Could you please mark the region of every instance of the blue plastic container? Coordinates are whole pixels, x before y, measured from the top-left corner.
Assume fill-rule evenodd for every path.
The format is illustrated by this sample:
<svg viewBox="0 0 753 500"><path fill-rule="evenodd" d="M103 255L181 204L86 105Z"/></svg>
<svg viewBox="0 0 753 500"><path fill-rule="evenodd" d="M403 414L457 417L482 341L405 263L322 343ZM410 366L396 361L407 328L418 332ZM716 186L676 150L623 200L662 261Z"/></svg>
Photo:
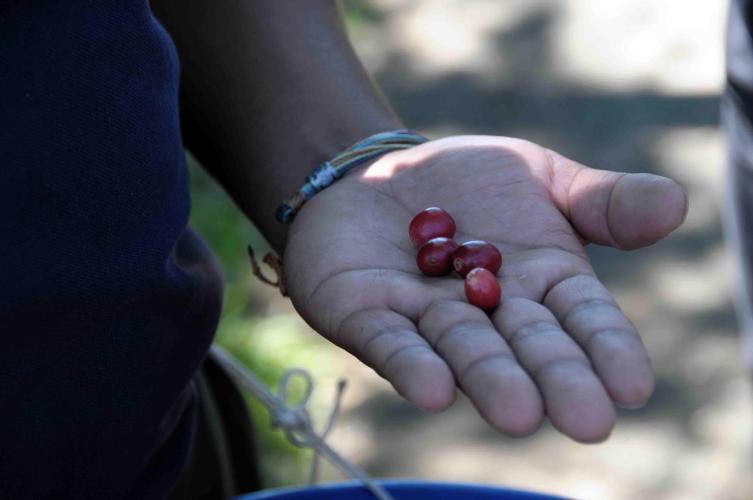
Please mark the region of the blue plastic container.
<svg viewBox="0 0 753 500"><path fill-rule="evenodd" d="M445 483L403 480L376 481L381 485L397 500L558 500L562 497L513 489L471 484ZM375 496L358 482L345 482L312 486L300 488L290 488L267 490L236 497L236 500L374 500Z"/></svg>

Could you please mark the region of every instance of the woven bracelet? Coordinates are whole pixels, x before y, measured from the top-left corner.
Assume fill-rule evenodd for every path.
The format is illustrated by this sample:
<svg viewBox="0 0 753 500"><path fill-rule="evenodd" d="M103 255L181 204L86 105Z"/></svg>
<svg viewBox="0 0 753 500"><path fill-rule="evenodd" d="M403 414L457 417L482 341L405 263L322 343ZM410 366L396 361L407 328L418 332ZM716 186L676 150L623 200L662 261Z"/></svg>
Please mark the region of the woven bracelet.
<svg viewBox="0 0 753 500"><path fill-rule="evenodd" d="M402 129L375 134L351 146L330 160L322 163L306 178L306 183L289 199L282 202L277 209L276 216L279 221L287 223L292 220L303 204L319 192L332 184L352 169L387 153L397 150L407 149L428 141L428 139L412 131Z"/></svg>

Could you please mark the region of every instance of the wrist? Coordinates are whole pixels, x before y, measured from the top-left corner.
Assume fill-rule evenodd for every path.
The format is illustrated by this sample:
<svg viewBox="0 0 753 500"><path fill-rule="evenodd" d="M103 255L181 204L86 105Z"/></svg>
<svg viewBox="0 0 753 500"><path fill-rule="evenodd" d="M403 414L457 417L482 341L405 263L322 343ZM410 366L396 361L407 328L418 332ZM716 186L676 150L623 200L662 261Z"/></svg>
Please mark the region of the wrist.
<svg viewBox="0 0 753 500"><path fill-rule="evenodd" d="M276 218L283 223L289 223L304 204L320 192L333 184L350 171L361 165L379 158L387 153L411 148L428 140L424 137L414 132L404 129L399 129L377 133L365 138L343 150L332 158L323 162L306 177L306 182L289 198L282 201L276 210Z"/></svg>

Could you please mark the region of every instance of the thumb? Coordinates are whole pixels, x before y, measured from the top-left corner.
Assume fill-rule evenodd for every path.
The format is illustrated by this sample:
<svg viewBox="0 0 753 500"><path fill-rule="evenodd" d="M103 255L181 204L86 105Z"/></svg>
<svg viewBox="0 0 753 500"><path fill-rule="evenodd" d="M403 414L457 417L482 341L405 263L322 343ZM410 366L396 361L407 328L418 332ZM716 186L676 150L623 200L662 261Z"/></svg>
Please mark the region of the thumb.
<svg viewBox="0 0 753 500"><path fill-rule="evenodd" d="M651 174L631 174L592 169L550 151L552 173L550 191L555 204L580 234L590 242L628 250L653 244L667 235L682 224L687 213L688 205L686 193L679 184L668 178Z"/></svg>

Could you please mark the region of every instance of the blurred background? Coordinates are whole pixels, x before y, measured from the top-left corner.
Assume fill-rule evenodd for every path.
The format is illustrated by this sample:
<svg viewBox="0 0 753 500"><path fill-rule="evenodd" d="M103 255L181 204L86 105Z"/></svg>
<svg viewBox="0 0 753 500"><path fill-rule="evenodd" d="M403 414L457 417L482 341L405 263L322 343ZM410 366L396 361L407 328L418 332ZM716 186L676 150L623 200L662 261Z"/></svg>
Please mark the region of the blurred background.
<svg viewBox="0 0 753 500"><path fill-rule="evenodd" d="M719 96L723 86L723 39L727 2L719 0L612 0L604 3L573 0L467 0L461 1L345 0L344 7L354 46L407 125L429 136L476 133L516 136L532 140L596 168L664 174L684 184L691 198L686 224L665 242L630 254L597 247L589 249L596 271L643 334L658 377L655 395L644 409L622 412L616 429L607 443L585 447L561 436L547 424L536 435L523 439L505 438L485 424L463 397L444 414L427 414L402 401L381 378L342 351L320 339L299 319L287 300L251 276L244 246L250 242L260 257L266 250L264 242L219 188L193 163L193 223L221 257L227 277L226 303L217 342L231 350L274 388L285 369L298 366L311 370L318 382L312 407L321 424L330 408L338 376L348 378L343 412L329 442L373 475L487 483L556 493L579 498L735 499L753 498L751 451L753 403L733 309L735 266L723 245L720 214L724 175L724 141L718 127ZM260 434L265 478L269 486L301 484L306 480L311 453L294 449L271 425L268 414L250 400ZM325 465L324 480L340 479L338 472Z"/></svg>

